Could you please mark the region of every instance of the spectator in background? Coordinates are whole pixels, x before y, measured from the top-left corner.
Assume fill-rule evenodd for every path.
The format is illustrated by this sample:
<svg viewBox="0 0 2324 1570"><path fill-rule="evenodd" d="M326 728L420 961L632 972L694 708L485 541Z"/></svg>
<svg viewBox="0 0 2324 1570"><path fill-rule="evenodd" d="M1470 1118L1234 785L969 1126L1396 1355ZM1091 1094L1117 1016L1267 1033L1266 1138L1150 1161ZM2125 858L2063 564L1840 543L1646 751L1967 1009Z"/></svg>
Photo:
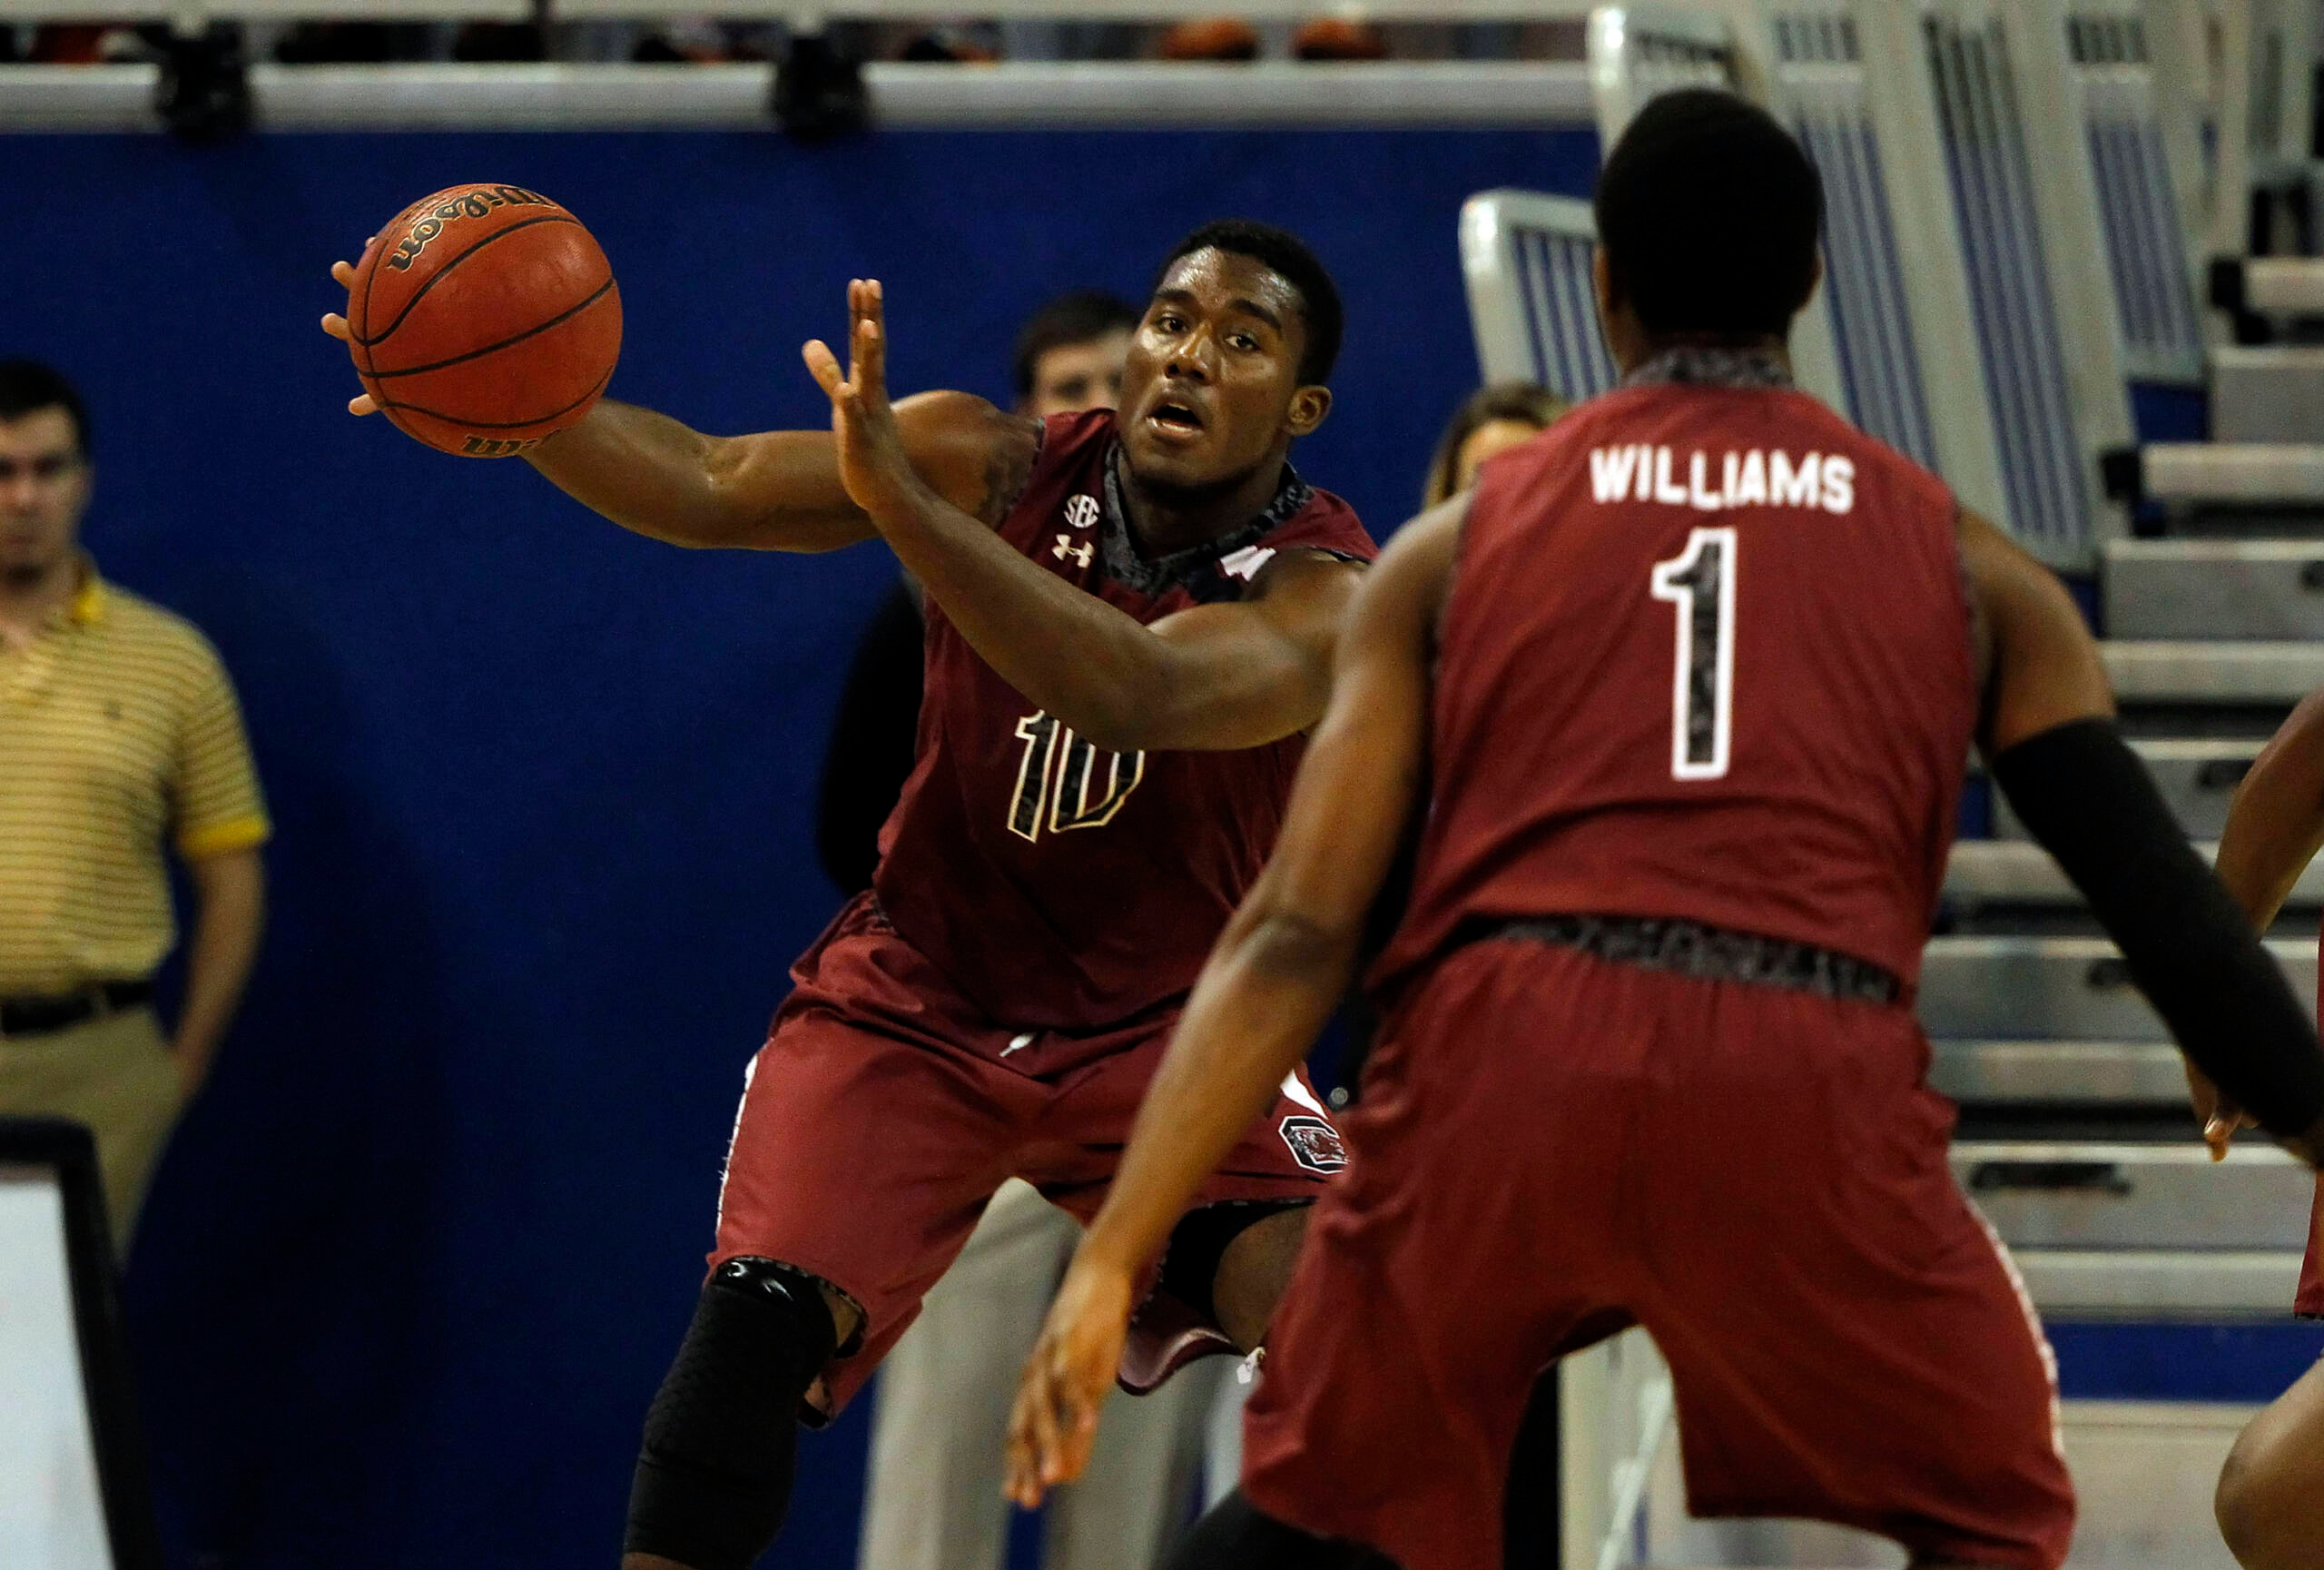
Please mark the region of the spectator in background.
<svg viewBox="0 0 2324 1570"><path fill-rule="evenodd" d="M116 1249L125 1250L149 1178L181 1108L202 1081L242 992L261 928L262 881L259 847L270 834L232 687L214 649L191 624L102 579L77 540L93 485L87 417L76 391L54 370L30 361L0 361L0 1114L64 1116L94 1130ZM164 846L172 843L193 884L196 910L184 998L173 1036L165 1040L151 1007L151 978L175 938Z"/></svg>
<svg viewBox="0 0 2324 1570"><path fill-rule="evenodd" d="M1478 469L1489 459L1533 437L1565 413L1570 406L1560 397L1529 382L1512 381L1484 386L1468 398L1447 422L1431 461L1423 490L1423 510L1440 504L1472 486Z"/></svg>
<svg viewBox="0 0 2324 1570"><path fill-rule="evenodd" d="M1002 1443L1016 1378L1081 1230L1073 1219L1015 1180L996 1193L977 1229L880 1372L860 1570L1000 1570L1009 1511L1000 1493ZM1108 1406L1089 1473L1058 1496L1046 1526L1047 1570L1139 1570L1157 1563L1187 1515L1209 1405L1226 1373L1223 1359L1188 1368L1151 1397ZM871 884L877 835L911 767L921 694L922 628L914 588L906 580L876 611L851 668L822 783L818 848L827 873L850 894ZM1078 291L1045 305L1022 329L1013 359L1018 410L1039 417L1114 406L1138 311L1108 293Z"/></svg>

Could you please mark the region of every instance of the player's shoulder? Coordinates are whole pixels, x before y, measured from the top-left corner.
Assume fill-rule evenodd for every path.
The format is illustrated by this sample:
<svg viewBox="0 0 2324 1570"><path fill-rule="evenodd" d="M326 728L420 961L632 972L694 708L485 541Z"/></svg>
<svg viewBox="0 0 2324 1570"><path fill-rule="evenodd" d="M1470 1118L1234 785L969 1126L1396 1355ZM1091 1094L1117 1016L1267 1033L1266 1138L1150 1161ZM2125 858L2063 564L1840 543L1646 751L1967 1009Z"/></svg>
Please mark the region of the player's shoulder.
<svg viewBox="0 0 2324 1570"><path fill-rule="evenodd" d="M1529 439L1496 455L1480 469L1480 483L1489 474L1537 476L1548 469L1581 463L1579 455L1610 440L1628 440L1627 430L1652 401L1653 388L1625 388L1604 393L1574 406Z"/></svg>
<svg viewBox="0 0 2324 1570"><path fill-rule="evenodd" d="M1111 409L1097 409L1049 416L1039 421L1039 468L1048 469L1068 465L1078 459L1100 459L1113 442L1117 430L1117 413Z"/></svg>
<svg viewBox="0 0 2324 1570"><path fill-rule="evenodd" d="M1377 558L1380 548L1352 505L1334 492L1310 487L1300 505L1261 543L1276 553L1303 552L1368 562Z"/></svg>
<svg viewBox="0 0 2324 1570"><path fill-rule="evenodd" d="M1111 410L1093 410L1047 417L1010 416L1017 437L995 460L995 508L988 519L1021 548L1060 520L1071 531L1095 531L1103 515L1106 491L1105 462L1114 442L1114 418Z"/></svg>
<svg viewBox="0 0 2324 1570"><path fill-rule="evenodd" d="M1116 439L1116 418L1112 410L1090 410L1040 418L1020 417L1032 447L1025 489L1019 499L1020 502L1058 489L1087 491L1094 503L1103 484L1104 463Z"/></svg>
<svg viewBox="0 0 2324 1570"><path fill-rule="evenodd" d="M1787 394L1787 421L1798 430L1797 445L1846 457L1854 464L1857 489L1881 490L1891 503L1902 501L1942 513L1948 521L1959 506L1948 483L1908 453L1857 426L1839 411L1803 390L1792 389Z"/></svg>

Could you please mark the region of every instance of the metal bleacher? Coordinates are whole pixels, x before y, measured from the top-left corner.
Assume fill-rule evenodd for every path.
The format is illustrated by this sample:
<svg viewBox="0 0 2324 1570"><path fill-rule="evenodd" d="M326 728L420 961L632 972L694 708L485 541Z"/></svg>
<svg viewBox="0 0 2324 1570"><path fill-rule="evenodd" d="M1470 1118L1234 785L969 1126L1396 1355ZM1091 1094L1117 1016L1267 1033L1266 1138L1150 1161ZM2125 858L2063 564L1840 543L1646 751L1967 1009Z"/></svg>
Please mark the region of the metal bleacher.
<svg viewBox="0 0 2324 1570"><path fill-rule="evenodd" d="M2279 1317L2288 1306L2305 1239L2309 1177L2289 1156L2260 1140L2214 1170L2192 1140L2182 1074L2165 1032L2074 892L1996 795L1991 839L1961 841L1947 877L1945 924L1925 958L1920 1011L1937 1049L1932 1078L1963 1106L1955 1170L2016 1255L2045 1314L2152 1318ZM2281 447L2207 443L2146 449L2132 486L2112 488L2131 507L2093 542L2102 649L2127 730L2189 834L2208 850L2220 835L2235 787L2294 701L2324 679L2324 550L2273 537L2287 513L2281 493L2303 479ZM2202 183L2184 163L2204 134L2183 84L2187 6L2131 0L2072 0L2046 10L2062 56L2045 66L2081 130L2102 241L2083 269L2111 308L2118 375L2186 385L2213 375L2214 429L2284 435L2283 369L2206 351L2194 291L2195 261L2210 240L2191 204ZM2303 997L2317 992L2315 928L2324 882L2310 870L2270 945ZM2267 30L2270 19L2245 7L2240 24ZM2235 136L2233 114L2219 114L2214 135Z"/></svg>
<svg viewBox="0 0 2324 1570"><path fill-rule="evenodd" d="M2192 1138L2182 1073L2166 1033L2075 892L1995 795L1992 838L1962 840L1950 864L1941 925L1925 955L1919 1009L1935 1048L1932 1080L1962 1105L1955 1171L2015 1253L2035 1300L2050 1316L2280 1317L2298 1276L2311 1180L2287 1154L2259 1141L2214 1170ZM2117 494L2132 505L2093 530L2086 557L2059 565L2095 573L2102 652L2127 731L2191 835L2211 848L2237 785L2292 704L2324 678L2324 547L2280 538L2287 525L2324 534L2324 449L2246 443L2147 448ZM1935 76L1959 72L1942 58L1978 27L2002 79L1988 99L2017 102L2030 146L2065 124L2076 129L2098 243L2063 247L2066 227L2037 232L2054 296L2112 325L2112 377L2187 385L2212 372L2216 427L2279 441L2298 423L2287 395L2314 367L2205 352L2191 265L2206 240L2188 203L2201 183L2183 163L2204 135L2181 82L2187 6L2132 0L2063 0L1980 16L1970 4L1924 6ZM2316 925L2324 878L2303 877L2270 945L2303 997L2316 997ZM2085 383L2076 459L2100 468L2108 449ZM2070 347L2073 368L2088 370L2088 337ZM2266 7L2250 7L2238 24L2268 29ZM1992 385L1998 363L1989 335L1982 349ZM2231 111L2213 134L2238 134Z"/></svg>

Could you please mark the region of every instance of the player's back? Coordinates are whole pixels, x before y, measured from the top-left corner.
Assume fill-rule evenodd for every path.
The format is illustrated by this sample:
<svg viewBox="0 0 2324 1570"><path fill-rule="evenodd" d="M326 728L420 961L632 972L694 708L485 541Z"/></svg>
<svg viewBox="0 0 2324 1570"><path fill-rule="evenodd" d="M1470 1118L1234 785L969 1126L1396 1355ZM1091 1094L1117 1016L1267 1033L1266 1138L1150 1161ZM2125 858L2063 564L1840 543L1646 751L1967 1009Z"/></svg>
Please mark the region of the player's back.
<svg viewBox="0 0 2324 1570"><path fill-rule="evenodd" d="M1562 913L1676 918L1855 955L1912 982L1942 877L1975 715L1974 661L1952 498L1941 482L1788 385L1770 384L1765 360L1696 355L1686 382L1650 377L1592 402L1487 469L1472 499L1443 631L1433 718L1433 799L1406 918L1375 976L1385 983L1483 922Z"/></svg>

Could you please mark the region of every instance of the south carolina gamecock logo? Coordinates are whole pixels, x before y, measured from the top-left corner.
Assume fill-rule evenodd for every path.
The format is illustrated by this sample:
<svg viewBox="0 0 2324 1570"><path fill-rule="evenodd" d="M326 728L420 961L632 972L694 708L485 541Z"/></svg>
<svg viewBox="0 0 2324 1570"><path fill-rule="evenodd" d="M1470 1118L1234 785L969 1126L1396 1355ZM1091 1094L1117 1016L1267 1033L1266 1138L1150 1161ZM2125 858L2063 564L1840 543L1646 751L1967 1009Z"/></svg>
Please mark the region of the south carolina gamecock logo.
<svg viewBox="0 0 2324 1570"><path fill-rule="evenodd" d="M1298 1165L1319 1174L1334 1173L1344 1168L1347 1160L1345 1148L1338 1132L1325 1119L1306 1115L1286 1117L1280 1125L1280 1132Z"/></svg>

